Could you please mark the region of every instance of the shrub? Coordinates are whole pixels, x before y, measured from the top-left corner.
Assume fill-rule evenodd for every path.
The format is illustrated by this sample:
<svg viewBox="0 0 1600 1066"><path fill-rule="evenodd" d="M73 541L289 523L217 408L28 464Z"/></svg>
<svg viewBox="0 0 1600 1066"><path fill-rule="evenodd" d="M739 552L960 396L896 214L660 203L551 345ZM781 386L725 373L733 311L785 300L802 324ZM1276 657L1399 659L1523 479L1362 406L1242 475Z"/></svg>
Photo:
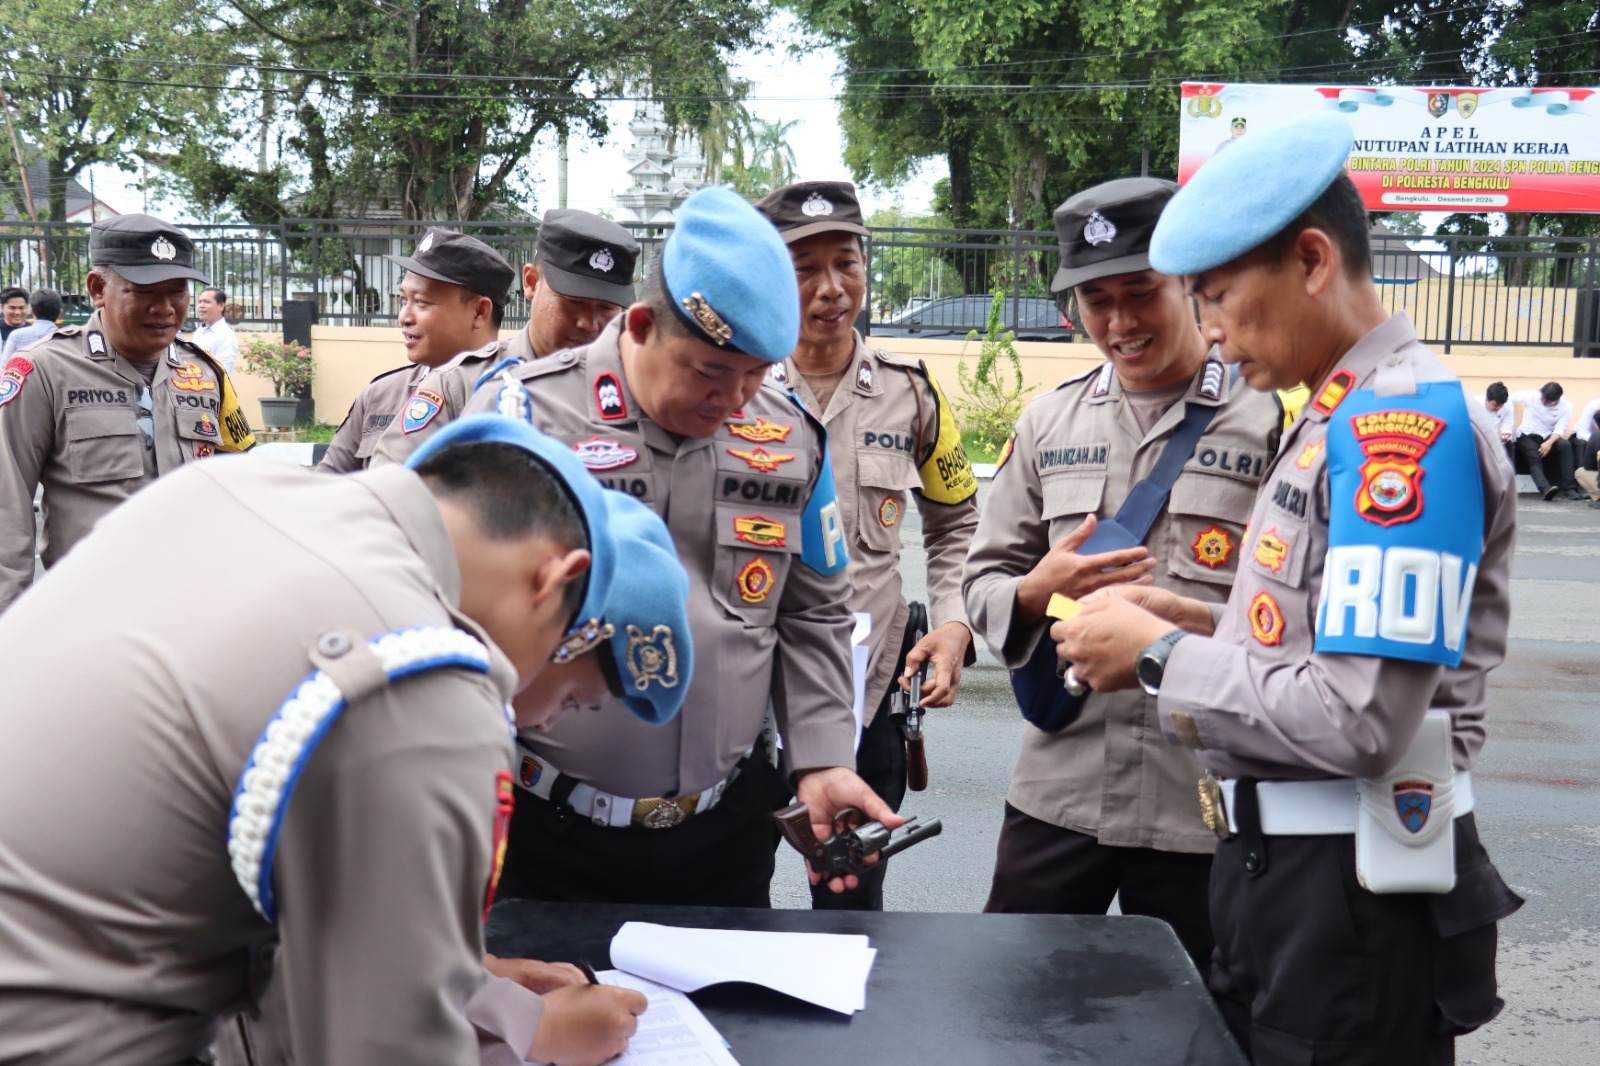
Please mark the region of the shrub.
<svg viewBox="0 0 1600 1066"><path fill-rule="evenodd" d="M296 342L277 343L261 338L251 340L240 355L239 365L248 373L269 379L273 383L275 395L282 397L297 395L312 384L314 372L314 359L311 351Z"/></svg>
<svg viewBox="0 0 1600 1066"><path fill-rule="evenodd" d="M995 289L975 368L970 370L967 364L967 345L979 338L979 330L970 331L959 358L958 375L963 396L952 401L961 420L962 429L977 446L991 454L998 452L1013 431L1026 397L1034 388L1025 385L1019 356L1014 346L1015 332L1002 329L1003 303L1007 293L1002 289ZM1000 364L1003 358L1009 365L1009 371Z"/></svg>

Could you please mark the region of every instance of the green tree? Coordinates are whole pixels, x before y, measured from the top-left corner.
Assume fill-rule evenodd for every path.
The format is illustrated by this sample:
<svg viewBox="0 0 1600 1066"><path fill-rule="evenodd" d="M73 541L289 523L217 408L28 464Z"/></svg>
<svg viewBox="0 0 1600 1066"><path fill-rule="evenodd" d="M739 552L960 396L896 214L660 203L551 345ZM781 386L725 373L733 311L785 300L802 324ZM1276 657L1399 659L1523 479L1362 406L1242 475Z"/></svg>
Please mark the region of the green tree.
<svg viewBox="0 0 1600 1066"><path fill-rule="evenodd" d="M192 139L218 134L217 102L228 75L233 38L225 30L213 33L214 6L204 0L198 3L159 0L29 0L0 7L0 78L25 159L43 163L45 181L31 190L40 219L65 220L67 186L92 164L109 164L136 171L144 158ZM21 215L27 213L16 163L8 142L0 156L0 185ZM217 67L193 62L196 50L224 59Z"/></svg>

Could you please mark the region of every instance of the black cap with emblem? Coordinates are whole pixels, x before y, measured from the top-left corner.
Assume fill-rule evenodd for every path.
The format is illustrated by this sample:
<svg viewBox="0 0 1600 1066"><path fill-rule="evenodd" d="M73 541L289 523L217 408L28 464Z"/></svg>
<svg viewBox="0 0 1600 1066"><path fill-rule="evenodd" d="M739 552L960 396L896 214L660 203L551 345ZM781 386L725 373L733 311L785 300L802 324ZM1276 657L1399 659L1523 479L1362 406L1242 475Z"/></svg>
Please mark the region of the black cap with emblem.
<svg viewBox="0 0 1600 1066"><path fill-rule="evenodd" d="M385 259L421 276L461 286L478 295L488 297L498 308L506 305L517 273L500 254L481 241L462 233L431 227L419 241L412 257L385 255Z"/></svg>
<svg viewBox="0 0 1600 1066"><path fill-rule="evenodd" d="M1143 177L1120 179L1094 186L1069 198L1053 213L1060 253L1060 265L1051 284L1052 292L1059 292L1102 277L1150 270L1149 243L1162 210L1178 189L1177 183L1161 179Z"/></svg>
<svg viewBox="0 0 1600 1066"><path fill-rule="evenodd" d="M834 231L870 236L870 232L865 226L859 202L853 184L840 181L807 181L788 185L773 191L756 203L756 207L778 230L787 245L819 233Z"/></svg>
<svg viewBox="0 0 1600 1066"><path fill-rule="evenodd" d="M194 244L190 237L175 226L147 214L127 214L94 223L90 233L90 260L92 265L109 267L128 282L135 285L149 285L177 279L209 280L193 266Z"/></svg>
<svg viewBox="0 0 1600 1066"><path fill-rule="evenodd" d="M627 308L636 298L633 279L640 248L636 240L620 225L589 212L573 209L551 209L544 214L537 237L538 264L542 280L560 294L576 299L596 299Z"/></svg>

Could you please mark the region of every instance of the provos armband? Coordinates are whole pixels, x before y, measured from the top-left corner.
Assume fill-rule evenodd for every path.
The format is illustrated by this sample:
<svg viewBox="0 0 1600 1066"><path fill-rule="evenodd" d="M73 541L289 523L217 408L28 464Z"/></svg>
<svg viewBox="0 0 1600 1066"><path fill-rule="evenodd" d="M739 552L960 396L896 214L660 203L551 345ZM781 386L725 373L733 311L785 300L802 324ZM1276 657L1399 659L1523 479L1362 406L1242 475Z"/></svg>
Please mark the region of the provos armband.
<svg viewBox="0 0 1600 1066"><path fill-rule="evenodd" d="M1484 509L1480 465L1470 419L1459 382L1421 384L1414 395L1379 396L1370 390L1352 392L1340 402L1329 420L1327 459L1330 494L1329 546L1318 605L1315 647L1316 652L1381 656L1455 667L1460 663L1482 544Z"/></svg>
<svg viewBox="0 0 1600 1066"><path fill-rule="evenodd" d="M830 575L847 566L849 561L829 453L824 445L821 452L822 462L816 484L801 518L801 558L806 565L820 574Z"/></svg>
<svg viewBox="0 0 1600 1066"><path fill-rule="evenodd" d="M927 378L935 397L938 421L938 436L932 453L919 469L922 485L922 495L933 502L950 505L964 502L977 492L977 482L963 445L953 411L936 380L930 374Z"/></svg>

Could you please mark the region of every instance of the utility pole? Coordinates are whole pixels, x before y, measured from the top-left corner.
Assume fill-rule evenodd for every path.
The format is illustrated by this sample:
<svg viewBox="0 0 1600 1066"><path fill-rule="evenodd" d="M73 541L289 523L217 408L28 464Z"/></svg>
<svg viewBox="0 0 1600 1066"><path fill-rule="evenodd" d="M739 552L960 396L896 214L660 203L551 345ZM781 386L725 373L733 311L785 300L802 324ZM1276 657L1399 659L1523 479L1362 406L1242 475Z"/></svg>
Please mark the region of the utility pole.
<svg viewBox="0 0 1600 1066"><path fill-rule="evenodd" d="M564 209L568 206L569 163L568 138L567 127L563 125L559 134L558 153L558 207Z"/></svg>

